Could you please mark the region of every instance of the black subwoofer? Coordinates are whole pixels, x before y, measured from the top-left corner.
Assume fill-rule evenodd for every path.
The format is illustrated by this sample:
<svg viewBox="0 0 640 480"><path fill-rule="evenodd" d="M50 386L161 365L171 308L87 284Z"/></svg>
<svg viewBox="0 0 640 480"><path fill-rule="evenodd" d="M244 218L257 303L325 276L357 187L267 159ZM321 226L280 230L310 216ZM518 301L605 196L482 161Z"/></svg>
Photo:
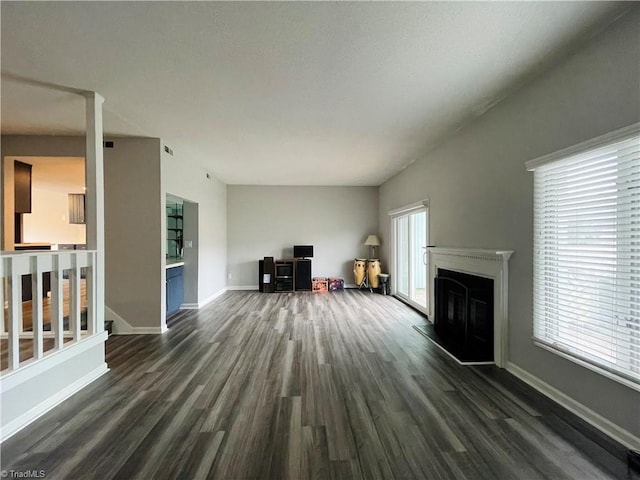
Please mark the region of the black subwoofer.
<svg viewBox="0 0 640 480"><path fill-rule="evenodd" d="M309 259L298 259L295 263L295 291L312 291L312 283L311 260Z"/></svg>

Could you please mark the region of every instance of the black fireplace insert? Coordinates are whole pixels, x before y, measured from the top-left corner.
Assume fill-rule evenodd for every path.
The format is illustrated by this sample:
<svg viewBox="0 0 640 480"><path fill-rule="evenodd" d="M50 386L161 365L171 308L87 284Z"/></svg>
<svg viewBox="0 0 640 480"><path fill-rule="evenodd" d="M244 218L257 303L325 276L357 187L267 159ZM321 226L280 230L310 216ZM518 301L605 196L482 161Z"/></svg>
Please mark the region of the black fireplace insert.
<svg viewBox="0 0 640 480"><path fill-rule="evenodd" d="M455 356L465 358L475 362L489 362L494 360L493 351L493 321L494 317L493 290L493 280L478 276L439 268L435 280L435 310L434 329L443 346Z"/></svg>

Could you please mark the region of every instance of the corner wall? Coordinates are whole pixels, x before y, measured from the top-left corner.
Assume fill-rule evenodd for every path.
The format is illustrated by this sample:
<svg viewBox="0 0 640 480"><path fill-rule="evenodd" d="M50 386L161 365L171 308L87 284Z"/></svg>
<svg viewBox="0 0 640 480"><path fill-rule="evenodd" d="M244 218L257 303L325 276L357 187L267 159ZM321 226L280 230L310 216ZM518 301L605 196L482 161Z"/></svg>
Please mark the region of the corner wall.
<svg viewBox="0 0 640 480"><path fill-rule="evenodd" d="M197 212L198 238L187 238L189 232L185 231L185 241L193 240L193 248L198 248L197 263L198 294L197 303L201 307L226 289L227 239L227 186L216 178L213 174L194 162L181 152L175 151L173 157L162 149L162 186L161 197L163 229L167 228L165 214L166 194L171 194L199 205L190 212ZM185 262L190 255L185 247ZM163 241L163 260L166 246Z"/></svg>
<svg viewBox="0 0 640 480"><path fill-rule="evenodd" d="M426 198L430 200L430 243L437 246L499 248L515 250L510 262L509 285L509 360L518 370L534 377L635 436L640 438L640 393L533 345L532 339L533 201L533 175L525 170L524 163L528 160L640 121L640 8L636 5L630 13L596 36L579 51L502 102L447 140L424 158L380 186L379 223L381 232L387 240L390 234L389 210ZM388 240L383 247L383 259L389 259Z"/></svg>
<svg viewBox="0 0 640 480"><path fill-rule="evenodd" d="M110 138L114 143L114 148L104 148L105 208L105 258L106 304L112 312L125 321L138 333L160 333L164 326L165 312L162 294L164 283L164 263L161 249L163 242L161 223L164 210L161 205L160 154L160 138ZM119 328L116 320L116 333Z"/></svg>
<svg viewBox="0 0 640 480"><path fill-rule="evenodd" d="M229 285L246 288L258 287L258 260L266 256L273 256L277 258L291 258L293 244L310 244L314 246L314 257L312 263L312 276L339 276L344 278L346 284L353 284L353 260L357 257L369 257L368 248L363 245L368 234L377 233L378 192L376 187L307 187L285 186L229 186L228 217L228 239L229 257L228 261ZM383 264L383 272L388 267Z"/></svg>

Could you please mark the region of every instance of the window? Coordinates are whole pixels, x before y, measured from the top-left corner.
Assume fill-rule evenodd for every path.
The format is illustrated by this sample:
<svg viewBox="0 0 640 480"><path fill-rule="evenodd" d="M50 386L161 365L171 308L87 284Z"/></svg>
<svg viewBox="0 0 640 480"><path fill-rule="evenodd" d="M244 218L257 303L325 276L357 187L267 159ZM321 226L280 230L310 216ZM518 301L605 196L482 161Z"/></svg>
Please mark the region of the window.
<svg viewBox="0 0 640 480"><path fill-rule="evenodd" d="M638 124L622 130L528 163L527 168L534 171L534 341L638 389L640 385L640 132Z"/></svg>

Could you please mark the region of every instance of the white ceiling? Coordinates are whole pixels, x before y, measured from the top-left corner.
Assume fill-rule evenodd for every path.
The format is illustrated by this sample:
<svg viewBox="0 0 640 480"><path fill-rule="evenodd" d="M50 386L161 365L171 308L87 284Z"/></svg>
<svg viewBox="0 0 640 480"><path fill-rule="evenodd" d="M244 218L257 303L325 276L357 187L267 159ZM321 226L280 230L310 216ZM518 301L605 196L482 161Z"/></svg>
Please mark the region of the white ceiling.
<svg viewBox="0 0 640 480"><path fill-rule="evenodd" d="M2 133L80 134L84 128L82 101L70 94L47 90L7 78L6 74L100 93L106 98L104 123L106 134L162 137L178 157L192 157L228 184L323 185L378 185L432 148L444 136L481 113L531 77L573 49L589 35L633 5L622 2L329 2L250 3L178 2L2 2Z"/></svg>

